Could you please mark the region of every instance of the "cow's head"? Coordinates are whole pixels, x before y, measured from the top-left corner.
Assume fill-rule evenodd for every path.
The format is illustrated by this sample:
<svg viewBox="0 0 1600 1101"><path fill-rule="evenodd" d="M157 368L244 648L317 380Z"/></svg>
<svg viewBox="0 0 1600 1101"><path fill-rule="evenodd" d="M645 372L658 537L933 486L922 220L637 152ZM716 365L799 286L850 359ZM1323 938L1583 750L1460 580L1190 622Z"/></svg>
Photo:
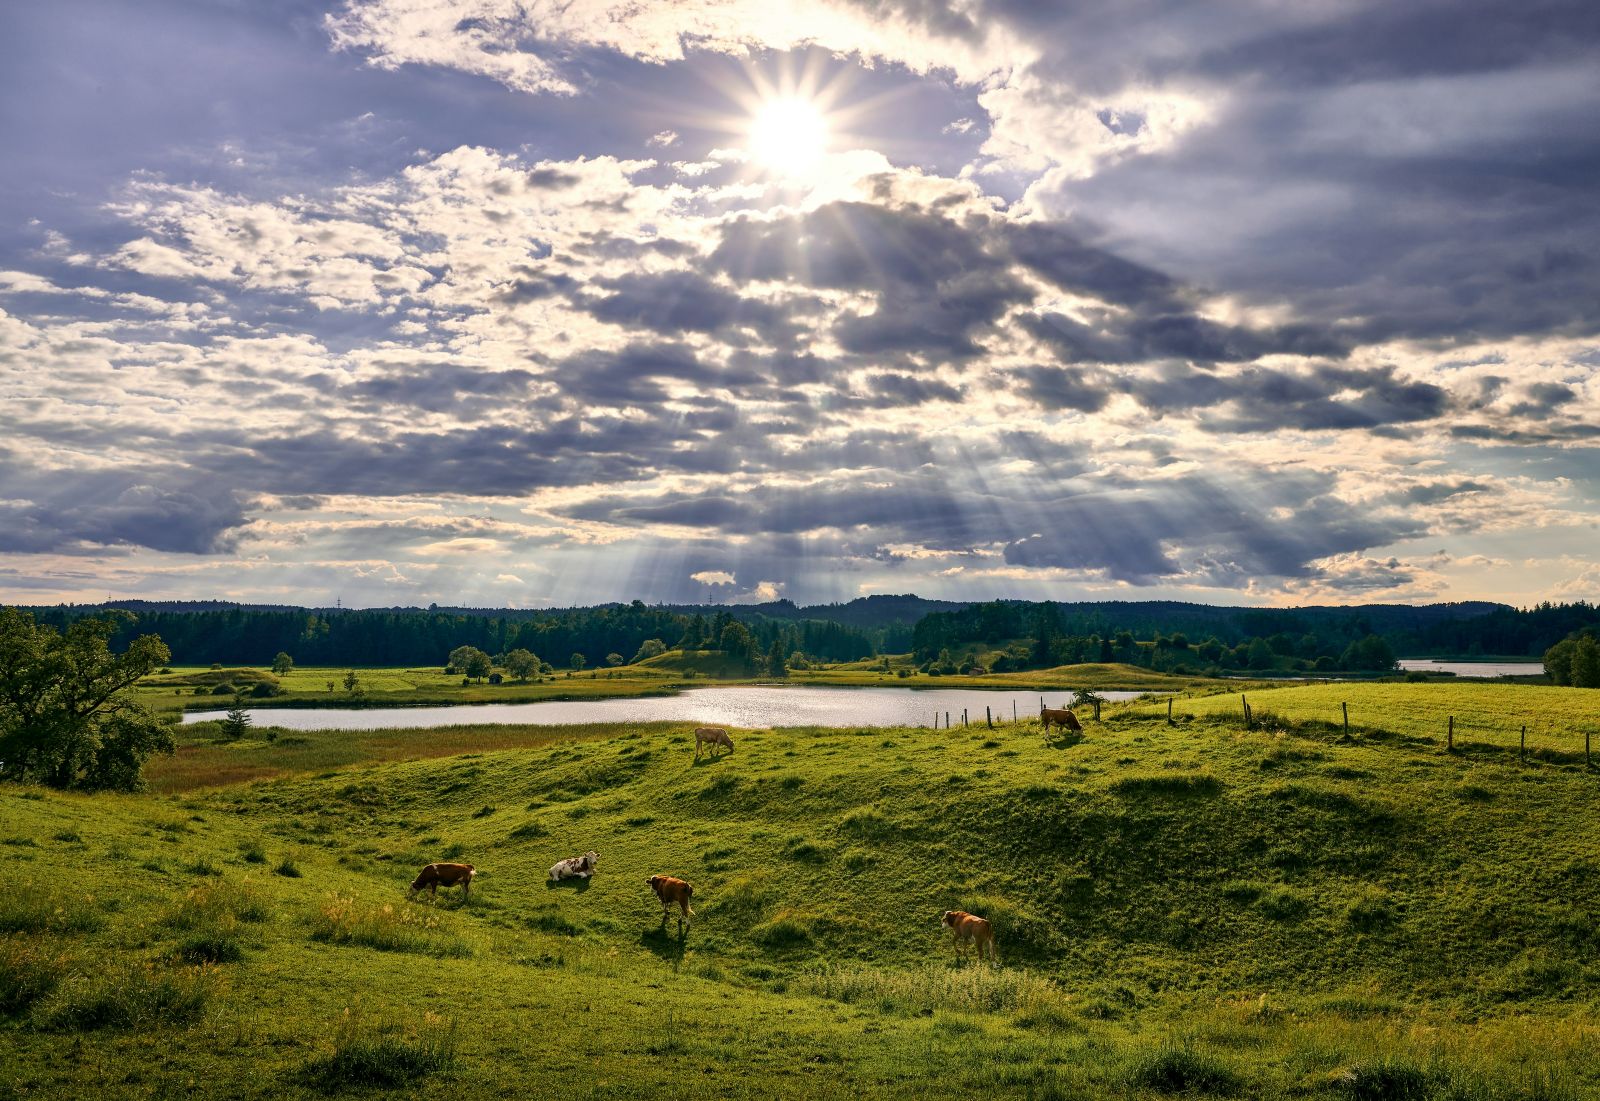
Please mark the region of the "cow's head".
<svg viewBox="0 0 1600 1101"><path fill-rule="evenodd" d="M949 927L953 925L953 920L956 912L952 911L945 911L942 916L941 921L941 925L945 927Z"/></svg>
<svg viewBox="0 0 1600 1101"><path fill-rule="evenodd" d="M598 856L598 852L590 851L585 853L582 859L582 865L585 870L592 870L597 866Z"/></svg>

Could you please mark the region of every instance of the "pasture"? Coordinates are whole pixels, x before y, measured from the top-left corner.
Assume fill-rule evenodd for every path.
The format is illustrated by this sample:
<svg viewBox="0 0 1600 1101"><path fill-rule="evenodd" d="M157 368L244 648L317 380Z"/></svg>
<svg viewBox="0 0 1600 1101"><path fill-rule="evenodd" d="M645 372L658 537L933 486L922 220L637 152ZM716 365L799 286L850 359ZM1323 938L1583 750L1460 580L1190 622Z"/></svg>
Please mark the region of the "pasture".
<svg viewBox="0 0 1600 1101"><path fill-rule="evenodd" d="M166 794L91 797L15 788L0 790L0 820L13 886L0 896L0 1088L23 1097L322 1097L388 1085L421 1097L918 1097L1583 1098L1600 1091L1600 838L1590 824L1600 776L1570 762L1445 753L1421 733L1351 737L1314 725L1244 728L1225 706L1238 697L1179 701L1196 714L1171 728L1147 704L1106 710L1106 722L1049 742L1032 722L1002 728L732 731L737 753L696 763L690 726L462 729L377 736L316 735L299 747L255 738L216 750L257 757L280 774L244 784L194 768ZM955 961L939 918L960 909L994 921L1000 966ZM425 862L474 862L472 900L405 901L406 886ZM695 884L693 929L681 940L644 881L661 872ZM593 849L601 855L594 879L546 885L551 863ZM1592 704L1568 688L1538 706L1583 717ZM1256 712L1291 708L1262 694Z"/></svg>

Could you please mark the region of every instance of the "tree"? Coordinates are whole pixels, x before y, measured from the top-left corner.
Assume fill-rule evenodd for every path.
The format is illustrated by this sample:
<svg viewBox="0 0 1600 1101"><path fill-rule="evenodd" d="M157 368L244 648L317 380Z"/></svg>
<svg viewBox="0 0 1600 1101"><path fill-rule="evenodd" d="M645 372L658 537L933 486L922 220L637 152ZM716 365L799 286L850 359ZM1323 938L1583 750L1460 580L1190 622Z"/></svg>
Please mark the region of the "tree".
<svg viewBox="0 0 1600 1101"><path fill-rule="evenodd" d="M345 689L348 693L352 695L356 694L360 687L360 682L359 678L353 669L347 671L343 681Z"/></svg>
<svg viewBox="0 0 1600 1101"><path fill-rule="evenodd" d="M13 609L0 609L0 779L40 783L60 788L135 790L141 786L141 764L152 752L173 752L174 742L170 729L125 693L137 680L171 661L168 647L155 634L138 637L120 655L109 652L108 640L134 616L125 612L74 621L63 632L34 622L33 615Z"/></svg>
<svg viewBox="0 0 1600 1101"><path fill-rule="evenodd" d="M287 652L279 651L275 657L271 667L272 673L282 675L291 671L293 667L293 659Z"/></svg>
<svg viewBox="0 0 1600 1101"><path fill-rule="evenodd" d="M512 649L506 656L505 665L506 670L520 682L525 682L539 671L540 663L538 657L525 648Z"/></svg>
<svg viewBox="0 0 1600 1101"><path fill-rule="evenodd" d="M1250 669L1259 670L1264 670L1273 668L1275 661L1275 655L1267 640L1259 637L1252 640L1249 645L1247 655L1247 664Z"/></svg>
<svg viewBox="0 0 1600 1101"><path fill-rule="evenodd" d="M245 706L245 697L243 692L236 692L233 699L233 704L221 724L221 735L229 740L237 740L243 737L248 730L252 722L251 716Z"/></svg>
<svg viewBox="0 0 1600 1101"><path fill-rule="evenodd" d="M1592 636L1578 639L1574 648L1571 666L1571 682L1573 686L1583 688L1600 688L1600 646Z"/></svg>
<svg viewBox="0 0 1600 1101"><path fill-rule="evenodd" d="M457 672L474 679L486 678L493 669L493 662L489 655L479 648L469 645L463 645L451 651L448 660L449 666Z"/></svg>
<svg viewBox="0 0 1600 1101"><path fill-rule="evenodd" d="M624 658L620 653L612 652L607 655L606 660L607 665L613 667L621 666L624 662Z"/></svg>
<svg viewBox="0 0 1600 1101"><path fill-rule="evenodd" d="M659 639L647 639L640 646L631 663L635 664L666 652L667 646Z"/></svg>
<svg viewBox="0 0 1600 1101"><path fill-rule="evenodd" d="M1395 667L1396 661L1391 647L1382 637L1375 634L1369 634L1349 645L1341 656L1340 663L1345 669L1367 671L1390 671Z"/></svg>
<svg viewBox="0 0 1600 1101"><path fill-rule="evenodd" d="M1073 692L1072 707L1087 706L1092 707L1095 721L1100 721L1101 713L1101 708L1106 701L1091 689L1080 689Z"/></svg>
<svg viewBox="0 0 1600 1101"><path fill-rule="evenodd" d="M780 679L788 677L789 672L783 647L782 640L774 641L774 643L767 657L767 675Z"/></svg>
<svg viewBox="0 0 1600 1101"><path fill-rule="evenodd" d="M578 652L573 652L570 657L569 664L572 671L577 672L583 670L586 665L586 659L582 653Z"/></svg>

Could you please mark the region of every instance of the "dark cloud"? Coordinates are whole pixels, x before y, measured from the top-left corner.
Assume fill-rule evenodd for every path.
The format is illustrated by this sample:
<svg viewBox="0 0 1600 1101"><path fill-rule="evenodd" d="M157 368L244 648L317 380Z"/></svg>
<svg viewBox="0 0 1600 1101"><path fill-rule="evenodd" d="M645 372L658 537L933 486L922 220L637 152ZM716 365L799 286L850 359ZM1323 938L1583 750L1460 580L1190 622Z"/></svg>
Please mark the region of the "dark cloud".
<svg viewBox="0 0 1600 1101"><path fill-rule="evenodd" d="M211 485L149 482L127 474L29 476L13 472L0 481L0 552L42 553L78 550L85 546L135 546L183 554L225 553L235 548L239 529L248 523L235 494Z"/></svg>

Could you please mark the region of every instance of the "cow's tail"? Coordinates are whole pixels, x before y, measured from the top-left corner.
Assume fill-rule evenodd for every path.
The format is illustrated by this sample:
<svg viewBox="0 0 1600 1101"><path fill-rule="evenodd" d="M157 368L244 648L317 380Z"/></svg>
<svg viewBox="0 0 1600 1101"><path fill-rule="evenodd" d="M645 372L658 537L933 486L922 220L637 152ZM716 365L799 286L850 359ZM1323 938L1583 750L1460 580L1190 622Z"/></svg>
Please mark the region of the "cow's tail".
<svg viewBox="0 0 1600 1101"><path fill-rule="evenodd" d="M693 887L686 884L685 897L686 906L689 916L694 916L695 912L692 906L692 901Z"/></svg>

